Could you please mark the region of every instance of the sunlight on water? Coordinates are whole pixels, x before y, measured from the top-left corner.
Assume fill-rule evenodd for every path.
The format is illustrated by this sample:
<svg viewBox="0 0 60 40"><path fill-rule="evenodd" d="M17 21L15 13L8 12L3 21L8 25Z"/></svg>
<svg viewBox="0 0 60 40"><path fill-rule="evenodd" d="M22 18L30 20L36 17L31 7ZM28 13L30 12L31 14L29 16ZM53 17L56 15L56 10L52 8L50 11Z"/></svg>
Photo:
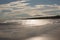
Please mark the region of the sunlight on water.
<svg viewBox="0 0 60 40"><path fill-rule="evenodd" d="M32 37L25 40L55 40L55 38L49 37L42 37L38 36L40 37Z"/></svg>
<svg viewBox="0 0 60 40"><path fill-rule="evenodd" d="M56 20L54 19L53 21L52 19L44 19L44 20L43 19L38 19L38 20L37 19L36 20L7 20L3 22L3 24L2 25L0 24L0 37L2 37L2 38L13 38L14 39L16 38L16 39L19 38L19 39L24 39L24 40L54 40L52 39L53 37L49 39L49 37L46 37L46 36L45 37L42 37L41 35L48 34L48 36L51 35L51 36L56 36L54 35L55 32L53 30L55 30L57 28L58 30L59 26L60 26L60 20ZM53 33L53 35L51 33ZM17 23L15 24L15 23ZM42 25L42 26L41 26ZM49 34L48 33L49 33ZM39 35L40 35L40 36Z"/></svg>
<svg viewBox="0 0 60 40"><path fill-rule="evenodd" d="M25 40L45 40L47 38L41 37L34 37L30 38Z"/></svg>
<svg viewBox="0 0 60 40"><path fill-rule="evenodd" d="M51 23L49 24L53 23L49 21L51 20L42 20L44 19L38 20L40 19L36 20L33 19L29 20L8 20L3 23L13 23L17 22L15 23L20 24L24 26L36 26L45 25Z"/></svg>
<svg viewBox="0 0 60 40"><path fill-rule="evenodd" d="M45 25L51 22L47 20L23 20L22 23L22 25L31 26L36 26Z"/></svg>

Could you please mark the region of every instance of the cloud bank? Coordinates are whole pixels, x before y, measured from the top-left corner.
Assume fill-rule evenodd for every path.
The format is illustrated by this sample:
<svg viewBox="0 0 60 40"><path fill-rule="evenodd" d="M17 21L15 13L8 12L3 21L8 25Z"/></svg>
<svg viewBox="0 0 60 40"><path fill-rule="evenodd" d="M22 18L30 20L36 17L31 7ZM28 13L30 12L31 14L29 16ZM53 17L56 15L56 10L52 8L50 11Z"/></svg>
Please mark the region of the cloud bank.
<svg viewBox="0 0 60 40"><path fill-rule="evenodd" d="M18 0L18 1L7 3L9 4L1 4L0 7L0 17L3 18L13 18L11 17L16 18L20 18L25 14L29 15L29 17L35 17L37 15L47 16L48 14L48 16L53 15L60 15L60 5L55 4L53 5L48 5L40 4L32 6L28 4L31 4L26 2L31 0ZM23 14L22 16L20 15ZM28 17L27 15L26 17ZM25 17L25 16L24 15L24 17Z"/></svg>

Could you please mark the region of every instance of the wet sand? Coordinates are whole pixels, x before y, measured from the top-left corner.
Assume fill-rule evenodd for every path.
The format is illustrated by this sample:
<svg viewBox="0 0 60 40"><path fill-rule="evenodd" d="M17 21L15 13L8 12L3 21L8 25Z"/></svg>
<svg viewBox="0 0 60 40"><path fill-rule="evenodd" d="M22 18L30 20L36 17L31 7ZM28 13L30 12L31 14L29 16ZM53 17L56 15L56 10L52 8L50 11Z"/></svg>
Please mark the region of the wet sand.
<svg viewBox="0 0 60 40"><path fill-rule="evenodd" d="M55 23L49 24L38 26L31 26L27 27L22 25L15 24L17 25L9 25L11 24L7 25L0 25L0 40L34 40L38 39L36 40L60 40L60 22L59 24L60 20L59 20L55 19L57 20L52 20L50 21ZM59 21L58 22L58 23L55 22ZM36 39L35 39L35 38L36 38Z"/></svg>

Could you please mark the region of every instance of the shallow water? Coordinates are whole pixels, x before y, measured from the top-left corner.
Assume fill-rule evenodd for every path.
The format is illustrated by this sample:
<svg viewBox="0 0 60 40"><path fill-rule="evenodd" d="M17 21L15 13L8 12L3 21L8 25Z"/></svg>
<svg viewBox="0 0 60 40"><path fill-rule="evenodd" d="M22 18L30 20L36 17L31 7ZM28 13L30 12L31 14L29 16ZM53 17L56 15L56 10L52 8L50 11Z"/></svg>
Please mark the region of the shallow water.
<svg viewBox="0 0 60 40"><path fill-rule="evenodd" d="M22 20L18 21L19 23L14 24L16 23L11 24L13 23L7 24L9 23L3 24L5 23L1 24L0 25L0 40L37 40L35 39L40 40L59 40L60 38L59 39L60 35L60 19L39 19L36 21L37 20L31 21L32 20L25 21L27 20ZM27 23L27 24L24 23L28 22ZM37 26L36 24L37 21ZM34 24L36 25L31 25ZM33 23L30 23L31 22ZM39 24L41 25L38 25Z"/></svg>

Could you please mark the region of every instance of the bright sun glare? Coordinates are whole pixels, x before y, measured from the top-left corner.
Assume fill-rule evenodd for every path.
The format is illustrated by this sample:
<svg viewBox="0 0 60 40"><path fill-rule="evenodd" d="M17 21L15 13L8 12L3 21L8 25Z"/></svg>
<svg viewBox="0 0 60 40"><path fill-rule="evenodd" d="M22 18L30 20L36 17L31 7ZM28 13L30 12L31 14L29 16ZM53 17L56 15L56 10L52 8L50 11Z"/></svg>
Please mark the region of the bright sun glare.
<svg viewBox="0 0 60 40"><path fill-rule="evenodd" d="M27 40L52 40L52 38L46 37L34 37L26 39Z"/></svg>
<svg viewBox="0 0 60 40"><path fill-rule="evenodd" d="M44 25L48 24L49 22L50 21L42 20L23 20L22 23L23 25L32 26Z"/></svg>

